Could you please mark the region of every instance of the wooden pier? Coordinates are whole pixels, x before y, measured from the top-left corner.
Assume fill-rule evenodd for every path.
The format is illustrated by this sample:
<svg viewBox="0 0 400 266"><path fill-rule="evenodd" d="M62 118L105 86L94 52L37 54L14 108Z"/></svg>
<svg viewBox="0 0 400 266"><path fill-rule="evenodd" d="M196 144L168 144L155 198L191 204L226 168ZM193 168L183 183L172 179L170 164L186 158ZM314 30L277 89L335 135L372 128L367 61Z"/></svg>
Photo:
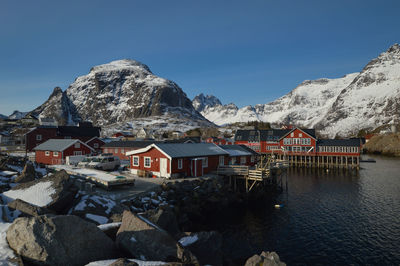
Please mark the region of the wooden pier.
<svg viewBox="0 0 400 266"><path fill-rule="evenodd" d="M279 154L275 155L279 160L283 160L288 162L289 166L300 167L304 167L325 168L329 169L331 168L356 169L360 168L360 156L321 156L311 155L304 153L301 154L295 154L285 155Z"/></svg>
<svg viewBox="0 0 400 266"><path fill-rule="evenodd" d="M271 158L263 157L259 163L256 167L251 167L242 165L238 165L218 166L218 175L225 176L229 178L229 183L233 188L236 192L238 188L238 183L244 183L246 193L249 193L253 188L257 186L276 185L282 187L282 177L286 172L288 166L288 162L283 160L272 160Z"/></svg>

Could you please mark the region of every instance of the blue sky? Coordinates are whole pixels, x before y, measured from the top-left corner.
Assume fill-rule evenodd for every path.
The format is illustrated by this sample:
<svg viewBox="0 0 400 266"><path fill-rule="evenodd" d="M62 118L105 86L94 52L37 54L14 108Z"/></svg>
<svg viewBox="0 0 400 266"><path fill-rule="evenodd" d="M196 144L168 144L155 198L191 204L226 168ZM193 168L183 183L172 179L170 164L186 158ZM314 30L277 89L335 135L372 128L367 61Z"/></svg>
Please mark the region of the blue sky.
<svg viewBox="0 0 400 266"><path fill-rule="evenodd" d="M59 86L64 90L79 76L87 74L92 66L124 58L131 58L147 64L154 74L176 81L191 99L201 92L215 95L224 103L234 102L239 106L269 102L287 93L304 80L324 77L333 78L361 70L364 65L394 44L400 42L400 1L341 1L290 1L286 0L272 1L164 1L16 1L0 1L0 114L9 114L14 110L29 111L43 103L51 93L54 87Z"/></svg>

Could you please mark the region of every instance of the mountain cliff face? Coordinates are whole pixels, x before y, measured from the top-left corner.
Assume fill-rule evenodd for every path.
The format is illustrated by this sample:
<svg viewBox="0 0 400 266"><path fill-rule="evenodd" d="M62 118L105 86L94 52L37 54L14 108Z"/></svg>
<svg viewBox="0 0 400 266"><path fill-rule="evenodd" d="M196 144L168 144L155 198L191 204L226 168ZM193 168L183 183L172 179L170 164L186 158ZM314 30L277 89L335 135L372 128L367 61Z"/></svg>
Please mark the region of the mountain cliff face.
<svg viewBox="0 0 400 266"><path fill-rule="evenodd" d="M303 82L289 93L270 103L244 107L239 109L234 104L224 105L204 106L201 112L207 119L219 125L236 122L244 122L253 120L264 121L279 124L293 124L304 127L315 127L323 134L331 137L355 135L360 129L373 129L385 124L393 122L400 113L400 46L396 43L388 50L369 62L360 73L352 73L336 79L328 79L308 80Z"/></svg>
<svg viewBox="0 0 400 266"><path fill-rule="evenodd" d="M33 111L35 114L45 116L55 116L59 123L63 124L68 123L75 123L81 120L88 120L97 125L105 125L129 121L139 118L167 115L174 116L180 116L209 123L203 116L194 109L191 102L186 95L178 85L172 81L155 76L145 64L132 60L118 60L106 64L93 67L88 74L77 78L63 93L60 89L56 89L45 103Z"/></svg>

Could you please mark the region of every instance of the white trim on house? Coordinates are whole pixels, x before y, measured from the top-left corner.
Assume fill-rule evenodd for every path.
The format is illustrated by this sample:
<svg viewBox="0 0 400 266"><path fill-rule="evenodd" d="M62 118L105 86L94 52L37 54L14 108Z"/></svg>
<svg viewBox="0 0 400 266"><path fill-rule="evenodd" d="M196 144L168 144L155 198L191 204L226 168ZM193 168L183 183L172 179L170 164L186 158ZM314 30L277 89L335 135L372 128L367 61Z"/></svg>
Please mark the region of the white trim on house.
<svg viewBox="0 0 400 266"><path fill-rule="evenodd" d="M45 156L50 156L50 151L45 151Z"/></svg>
<svg viewBox="0 0 400 266"><path fill-rule="evenodd" d="M59 153L58 155L58 151L53 151L53 157L58 157Z"/></svg>
<svg viewBox="0 0 400 266"><path fill-rule="evenodd" d="M148 156L144 157L144 167L147 168L151 168L151 157L146 157ZM149 165L147 167L146 163L146 159L150 160L149 161Z"/></svg>
<svg viewBox="0 0 400 266"><path fill-rule="evenodd" d="M128 156L134 155L136 154L143 153L148 151L152 148L156 148L159 151L169 159L171 160L172 158L166 153L157 146L154 144L152 144L144 148L130 151L125 153L127 157Z"/></svg>
<svg viewBox="0 0 400 266"><path fill-rule="evenodd" d="M132 156L132 166L140 166L140 157L138 156ZM135 164L135 159L137 159L137 164Z"/></svg>
<svg viewBox="0 0 400 266"><path fill-rule="evenodd" d="M183 169L183 159L181 158L182 159L178 159L178 169Z"/></svg>

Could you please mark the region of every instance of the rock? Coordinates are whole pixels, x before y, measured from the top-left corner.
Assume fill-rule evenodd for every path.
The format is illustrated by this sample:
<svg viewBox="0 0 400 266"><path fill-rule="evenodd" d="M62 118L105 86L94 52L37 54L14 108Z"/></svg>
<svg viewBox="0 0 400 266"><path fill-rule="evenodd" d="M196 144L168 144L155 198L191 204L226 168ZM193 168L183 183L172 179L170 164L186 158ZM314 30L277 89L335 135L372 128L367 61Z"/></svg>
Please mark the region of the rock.
<svg viewBox="0 0 400 266"><path fill-rule="evenodd" d="M42 182L46 182L51 181L52 183L51 187L56 191L51 195L52 201L46 205L46 209L47 208L61 214L66 212L65 211L71 204L77 191L76 187L72 183L68 174L64 170L56 173L50 176L32 181L20 184L14 187L11 191L20 190L25 190L32 186Z"/></svg>
<svg viewBox="0 0 400 266"><path fill-rule="evenodd" d="M279 257L277 253L275 252L267 252L263 251L260 255L255 255L251 257L246 261L245 266L260 266L258 265L267 266L286 266L285 262L281 262Z"/></svg>
<svg viewBox="0 0 400 266"><path fill-rule="evenodd" d="M24 183L29 182L35 180L36 176L36 173L35 168L32 162L28 161L27 161L23 170L19 176L15 179L15 182L20 183Z"/></svg>
<svg viewBox="0 0 400 266"><path fill-rule="evenodd" d="M9 203L8 202L8 207L12 209L18 210L22 212L23 214L36 217L41 215L48 214L53 214L54 212L46 208L40 207L29 203L20 199L17 199L13 201Z"/></svg>
<svg viewBox="0 0 400 266"><path fill-rule="evenodd" d="M135 262L133 262L125 258L121 258L117 260L108 266L135 266L140 265Z"/></svg>
<svg viewBox="0 0 400 266"><path fill-rule="evenodd" d="M124 211L121 226L117 233L116 242L121 249L123 249L126 253L135 258L140 259L171 262L172 261L177 261L189 263L197 263L196 258L190 253L192 252L186 250L178 243L166 232L160 228L150 223L144 219L128 211Z"/></svg>
<svg viewBox="0 0 400 266"><path fill-rule="evenodd" d="M178 227L178 223L176 217L174 213L170 208L164 207L163 209L147 211L144 216L152 222L156 224L163 229L168 232L171 236L175 236L179 234L180 232L179 228Z"/></svg>
<svg viewBox="0 0 400 266"><path fill-rule="evenodd" d="M190 233L183 237L179 241L183 246L191 251L196 257L199 261L201 265L222 265L223 263L222 245L223 239L221 234L215 231L208 232L202 232Z"/></svg>
<svg viewBox="0 0 400 266"><path fill-rule="evenodd" d="M60 216L43 216L27 218L19 218L14 221L7 231L7 241L12 249L26 260L35 264L42 265L84 265L90 262L100 260L110 259L118 257L113 241L107 237L104 233L93 224L86 221L76 216L64 215Z"/></svg>

